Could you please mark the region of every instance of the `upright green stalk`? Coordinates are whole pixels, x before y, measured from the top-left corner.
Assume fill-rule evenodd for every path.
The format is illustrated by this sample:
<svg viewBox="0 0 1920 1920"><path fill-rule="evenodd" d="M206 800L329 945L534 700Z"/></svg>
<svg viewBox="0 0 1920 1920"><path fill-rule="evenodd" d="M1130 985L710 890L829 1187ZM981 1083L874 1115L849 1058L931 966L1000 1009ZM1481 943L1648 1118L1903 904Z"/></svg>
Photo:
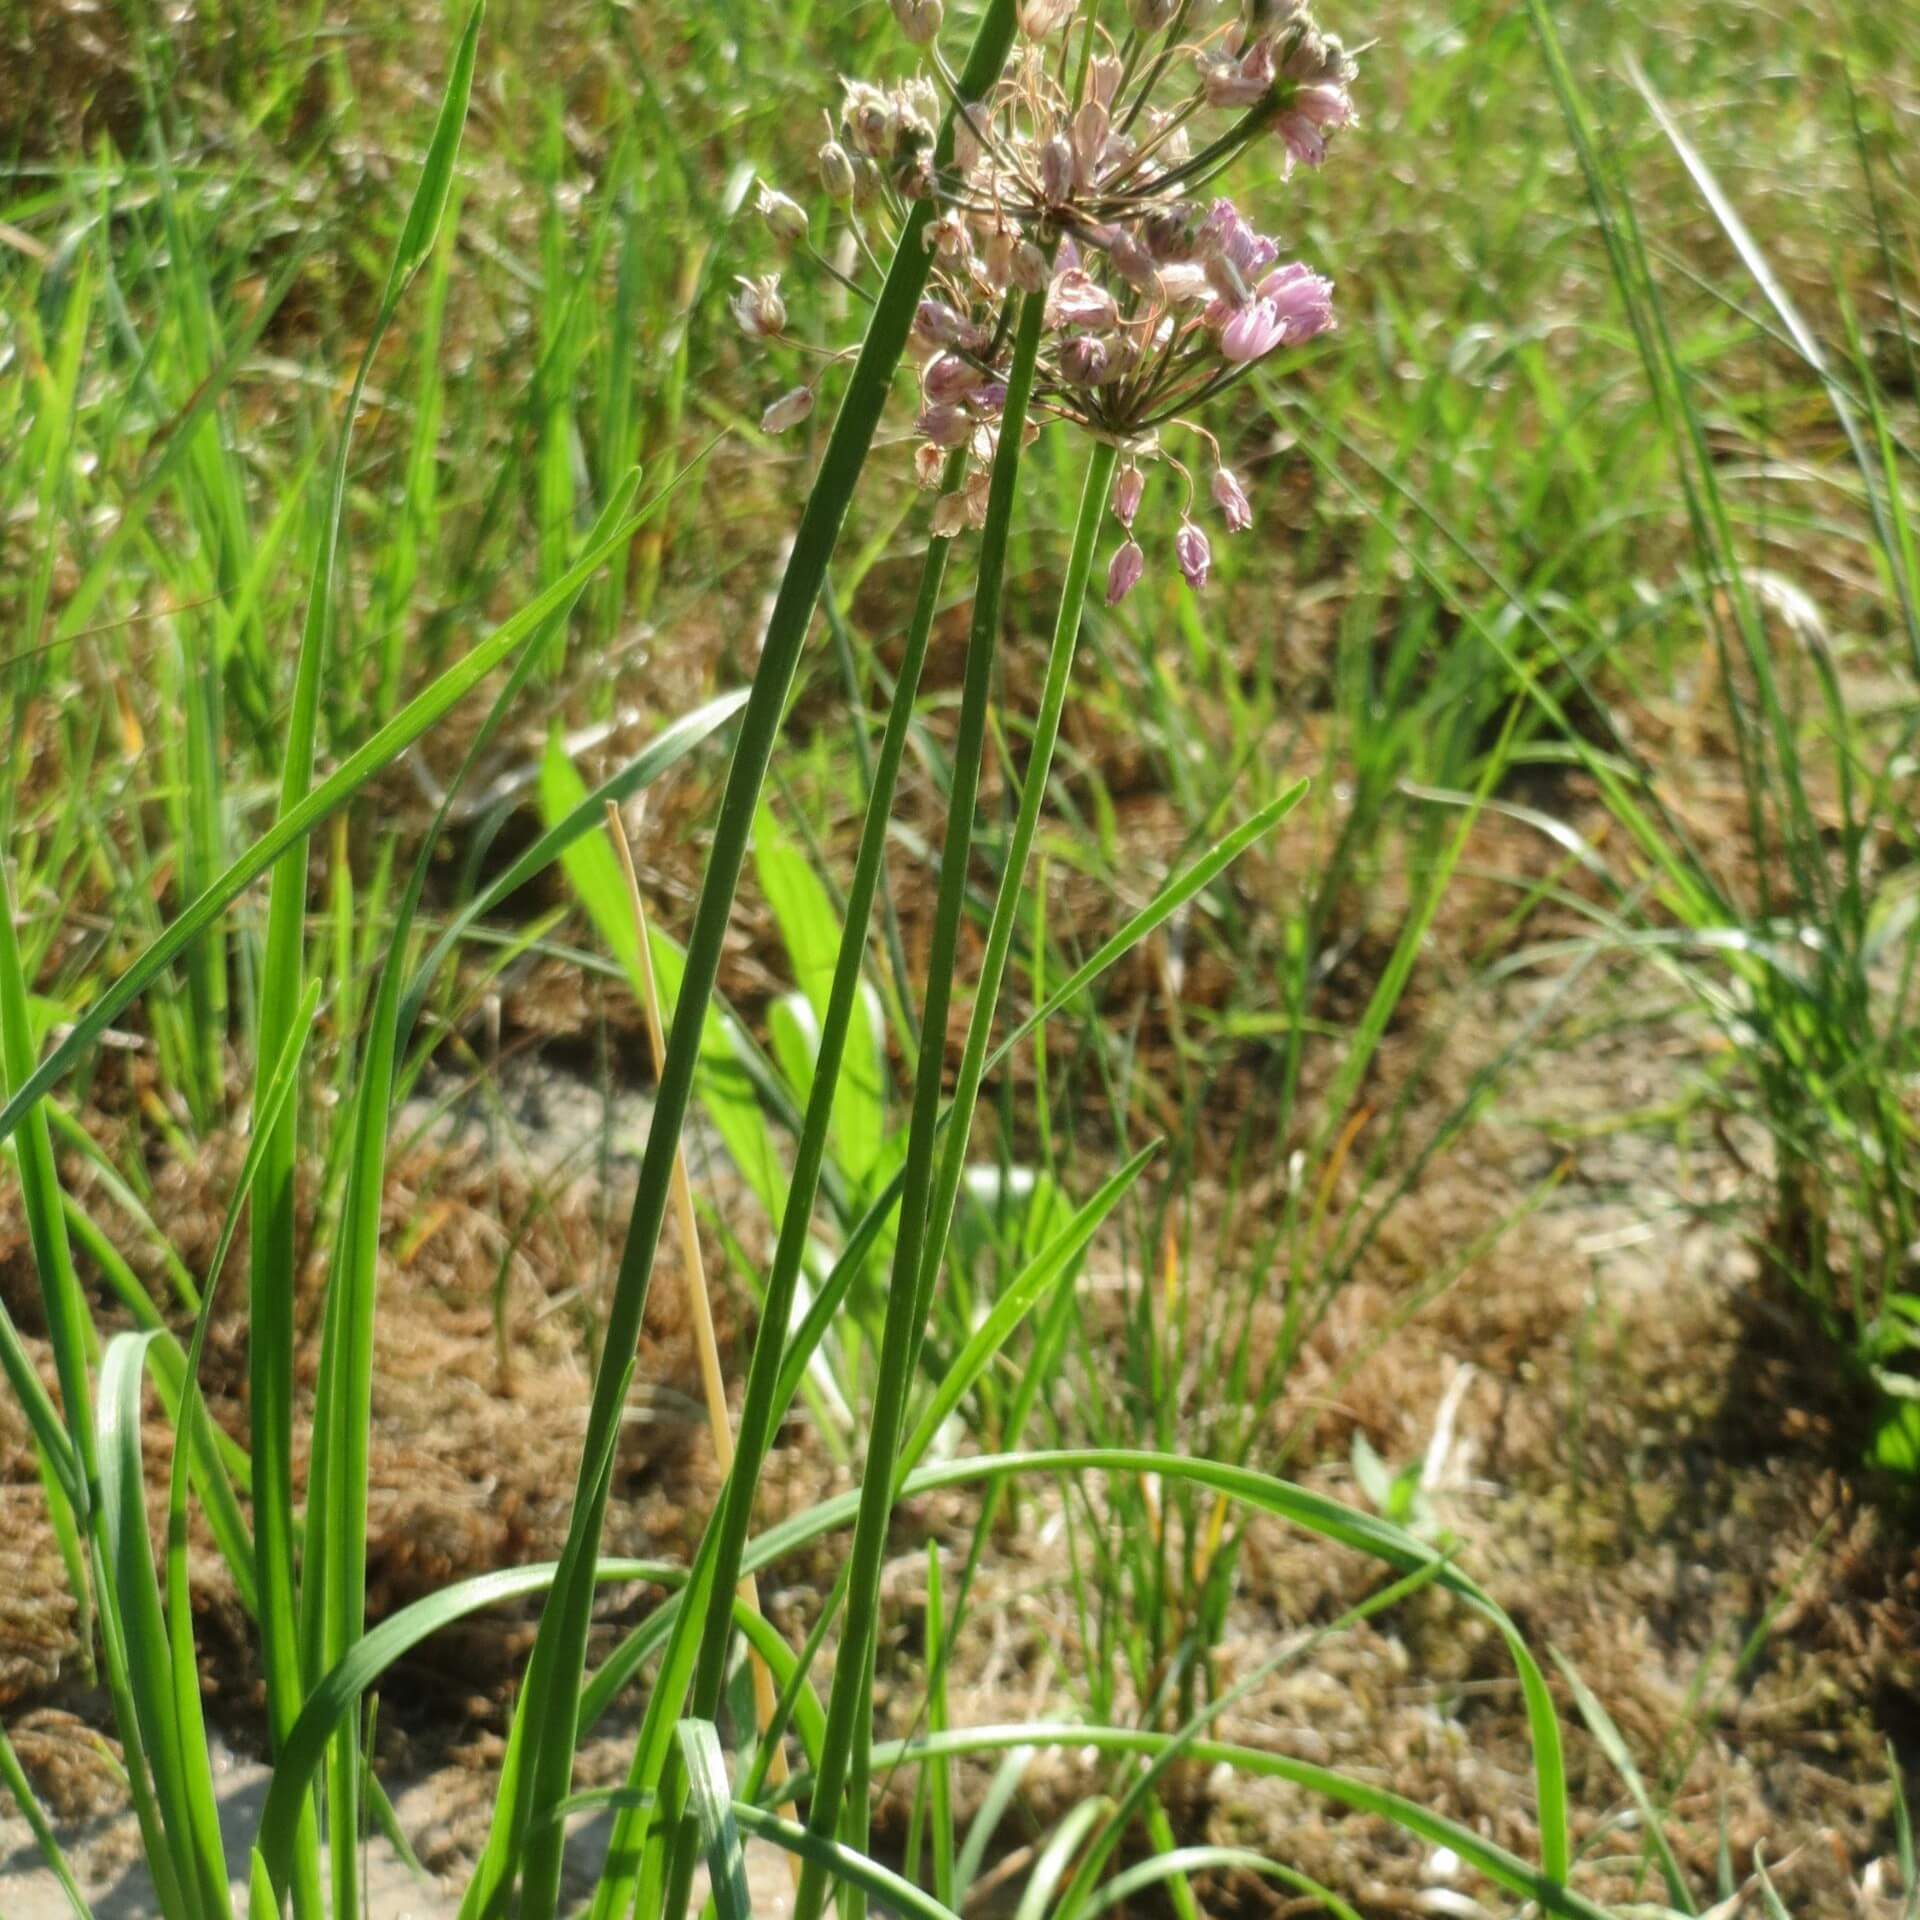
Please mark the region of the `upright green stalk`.
<svg viewBox="0 0 1920 1920"><path fill-rule="evenodd" d="M871 1712L866 1680L887 1522L893 1502L893 1467L905 1408L920 1264L945 1063L945 1038L967 882L967 872L1000 616L1001 589L1020 458L1020 443L1043 323L1043 300L1033 295L1023 300L990 490L952 773L934 936L930 955L900 1218L883 1332L862 1495L852 1551L845 1628L834 1675L821 1766L809 1809L809 1827L824 1840L834 1838L859 1716ZM796 1897L795 1920L817 1920L827 1885L825 1869L809 1858Z"/></svg>
<svg viewBox="0 0 1920 1920"><path fill-rule="evenodd" d="M951 1225L969 1144L973 1113L984 1071L997 1003L1009 956L1024 875L1045 794L1072 669L1102 513L1106 504L1117 459L1114 446L1096 443L1086 474L1014 831L1004 861L957 1082L952 1100L953 1123L946 1134L938 1181L921 1255L908 1368L909 1380L917 1366L935 1282Z"/></svg>
<svg viewBox="0 0 1920 1920"><path fill-rule="evenodd" d="M831 554L871 443L930 268L925 232L934 210L928 201L917 203L904 226L796 535L794 549L778 592L732 762L686 958L631 1221L609 1311L565 1552L566 1568L544 1610L533 1657L541 1666L543 1686L525 1697L528 1747L514 1801L495 1810L509 1833L526 1832L521 1909L527 1920L549 1920L557 1901L565 1826L554 1814L570 1787L593 1584L607 1489L593 1470L619 1425L626 1365L639 1335L674 1162L733 899L785 705ZM1014 33L1014 0L990 0L960 83L964 98L979 98L999 75ZM936 148L936 165L947 165L953 150L950 118Z"/></svg>
<svg viewBox="0 0 1920 1920"><path fill-rule="evenodd" d="M787 1401L782 1378L798 1283L811 1235L814 1205L828 1142L835 1094L860 987L869 924L882 870L894 795L952 542L935 536L928 545L889 713L870 783L859 846L842 918L842 932L777 1244L767 1277L736 1438L735 1463L710 1516L695 1571L656 1678L655 1699L635 1752L628 1783L637 1798L617 1819L594 1909L595 1920L606 1920L632 1906L636 1855L651 1822L651 1809L638 1798L658 1785L651 1772L657 1760L669 1758L667 1704L677 1710L698 1650L699 1667L692 1677L694 1717L711 1718L724 1683L732 1620L731 1593L737 1588L758 1477ZM964 455L950 458L945 482L957 485Z"/></svg>

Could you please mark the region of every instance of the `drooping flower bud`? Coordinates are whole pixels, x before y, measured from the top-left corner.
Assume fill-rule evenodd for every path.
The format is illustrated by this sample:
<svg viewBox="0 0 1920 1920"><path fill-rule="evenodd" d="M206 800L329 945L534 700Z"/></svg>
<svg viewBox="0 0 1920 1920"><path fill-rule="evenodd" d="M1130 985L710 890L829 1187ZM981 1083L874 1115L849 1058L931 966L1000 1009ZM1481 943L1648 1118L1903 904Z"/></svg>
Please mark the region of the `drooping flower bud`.
<svg viewBox="0 0 1920 1920"><path fill-rule="evenodd" d="M878 165L864 154L853 158L854 177L853 204L856 211L870 207L879 196L883 184Z"/></svg>
<svg viewBox="0 0 1920 1920"><path fill-rule="evenodd" d="M1286 344L1298 345L1334 328L1335 316L1332 301L1333 283L1296 261L1271 270L1260 282L1257 291L1263 301L1271 302L1285 330Z"/></svg>
<svg viewBox="0 0 1920 1920"><path fill-rule="evenodd" d="M808 218L803 208L790 197L761 183L756 198L756 211L776 239L787 244L797 244L805 241L808 234Z"/></svg>
<svg viewBox="0 0 1920 1920"><path fill-rule="evenodd" d="M1152 36L1167 27L1179 10L1180 0L1129 0L1128 13L1130 23L1141 36Z"/></svg>
<svg viewBox="0 0 1920 1920"><path fill-rule="evenodd" d="M1077 8L1078 0L1021 0L1017 16L1020 30L1027 38L1037 40L1048 38L1070 20Z"/></svg>
<svg viewBox="0 0 1920 1920"><path fill-rule="evenodd" d="M1018 241L1013 249L1010 275L1013 285L1025 294L1036 294L1046 288L1049 281L1049 268L1045 253L1035 242L1023 238Z"/></svg>
<svg viewBox="0 0 1920 1920"><path fill-rule="evenodd" d="M1110 109L1125 71L1125 63L1115 54L1100 54L1092 60L1089 75L1089 97Z"/></svg>
<svg viewBox="0 0 1920 1920"><path fill-rule="evenodd" d="M956 210L951 210L929 223L924 235L925 244L944 260L959 263L970 262L972 255L972 239L965 218Z"/></svg>
<svg viewBox="0 0 1920 1920"><path fill-rule="evenodd" d="M1222 514L1228 531L1233 534L1251 529L1253 518L1250 505L1241 483L1232 471L1223 466L1215 471L1210 488L1211 498Z"/></svg>
<svg viewBox="0 0 1920 1920"><path fill-rule="evenodd" d="M1180 569L1190 589L1198 591L1205 587L1211 563L1210 546L1203 531L1192 520L1183 520L1175 541L1176 555Z"/></svg>
<svg viewBox="0 0 1920 1920"><path fill-rule="evenodd" d="M1077 111L1071 124L1070 140L1073 156L1075 184L1083 191L1091 189L1099 177L1112 119L1106 106L1096 99L1088 99Z"/></svg>
<svg viewBox="0 0 1920 1920"><path fill-rule="evenodd" d="M1144 476L1139 466L1129 466L1120 475L1115 487L1112 503L1112 510L1116 518L1130 533L1144 493Z"/></svg>
<svg viewBox="0 0 1920 1920"><path fill-rule="evenodd" d="M853 161L838 141L830 139L819 148L816 157L817 170L823 189L835 200L851 199L855 193L856 178Z"/></svg>
<svg viewBox="0 0 1920 1920"><path fill-rule="evenodd" d="M1137 543L1130 539L1115 552L1110 564L1106 585L1105 599L1108 607L1117 606L1138 583L1144 572L1144 553Z"/></svg>
<svg viewBox="0 0 1920 1920"><path fill-rule="evenodd" d="M931 531L936 538L951 539L960 533L968 524L968 501L964 490L943 494L935 504L931 518Z"/></svg>
<svg viewBox="0 0 1920 1920"><path fill-rule="evenodd" d="M943 17L942 0L893 0L893 10L896 20L909 43L918 46L927 45L937 37Z"/></svg>
<svg viewBox="0 0 1920 1920"><path fill-rule="evenodd" d="M738 291L731 297L730 308L735 321L750 338L763 339L776 336L784 330L787 318L785 305L779 293L779 274L772 274L753 278L737 277Z"/></svg>
<svg viewBox="0 0 1920 1920"><path fill-rule="evenodd" d="M1071 384L1081 386L1101 385L1112 376L1112 358L1106 341L1096 335L1078 335L1068 340L1060 350L1059 364L1062 377Z"/></svg>
<svg viewBox="0 0 1920 1920"><path fill-rule="evenodd" d="M977 367L955 353L941 353L927 365L923 375L923 392L928 402L935 404L952 404L960 401L981 386L987 376Z"/></svg>
<svg viewBox="0 0 1920 1920"><path fill-rule="evenodd" d="M949 403L924 407L916 423L916 429L933 447L951 449L965 444L973 432L974 421L964 408Z"/></svg>
<svg viewBox="0 0 1920 1920"><path fill-rule="evenodd" d="M924 490L935 490L940 486L946 463L946 456L942 449L923 442L915 451L915 476L917 485Z"/></svg>
<svg viewBox="0 0 1920 1920"><path fill-rule="evenodd" d="M1120 277L1137 291L1151 295L1159 292L1159 274L1151 254L1133 233L1123 228L1116 232L1107 249L1109 257Z"/></svg>
<svg viewBox="0 0 1920 1920"><path fill-rule="evenodd" d="M944 302L930 298L919 302L913 329L925 341L936 346L974 351L984 345L981 328Z"/></svg>
<svg viewBox="0 0 1920 1920"><path fill-rule="evenodd" d="M1207 217L1196 202L1182 201L1154 204L1141 224L1141 238L1156 261L1163 265L1186 262L1193 258L1205 232Z"/></svg>
<svg viewBox="0 0 1920 1920"><path fill-rule="evenodd" d="M1064 134L1055 133L1040 145L1038 157L1039 179L1043 196L1049 205L1060 205L1069 198L1073 190L1075 171L1075 156L1073 146Z"/></svg>
<svg viewBox="0 0 1920 1920"><path fill-rule="evenodd" d="M1083 327L1098 332L1110 331L1118 324L1118 310L1112 294L1098 284L1082 269L1074 267L1055 274L1048 288L1044 316L1046 326L1055 329L1067 326Z"/></svg>
<svg viewBox="0 0 1920 1920"><path fill-rule="evenodd" d="M762 431L770 435L781 434L803 421L811 414L815 396L810 388L802 386L791 390L770 403L763 412L760 423Z"/></svg>

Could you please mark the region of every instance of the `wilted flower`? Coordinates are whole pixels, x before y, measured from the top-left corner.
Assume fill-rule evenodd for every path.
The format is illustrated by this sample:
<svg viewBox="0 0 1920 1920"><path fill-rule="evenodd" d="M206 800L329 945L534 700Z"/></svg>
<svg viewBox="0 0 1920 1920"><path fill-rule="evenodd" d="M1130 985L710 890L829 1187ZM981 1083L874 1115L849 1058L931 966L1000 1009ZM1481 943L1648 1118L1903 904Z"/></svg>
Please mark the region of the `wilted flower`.
<svg viewBox="0 0 1920 1920"><path fill-rule="evenodd" d="M893 0L893 11L904 35L912 45L926 45L937 37L943 17L942 0Z"/></svg>
<svg viewBox="0 0 1920 1920"><path fill-rule="evenodd" d="M775 238L789 244L804 242L808 233L808 219L804 210L790 197L763 184L759 186L756 201L756 210Z"/></svg>
<svg viewBox="0 0 1920 1920"><path fill-rule="evenodd" d="M1223 466L1216 469L1211 484L1211 498L1222 514L1229 532L1247 531L1253 524L1250 504L1240 482L1230 470Z"/></svg>
<svg viewBox="0 0 1920 1920"><path fill-rule="evenodd" d="M1112 607L1120 603L1138 583L1144 572L1144 553L1135 541L1130 539L1114 553L1108 572L1105 597L1107 606Z"/></svg>
<svg viewBox="0 0 1920 1920"><path fill-rule="evenodd" d="M1078 0L1021 0L1017 17L1021 32L1030 39L1045 39L1064 26L1076 11Z"/></svg>
<svg viewBox="0 0 1920 1920"><path fill-rule="evenodd" d="M1211 560L1210 546L1203 531L1191 519L1184 519L1175 540L1176 559L1188 586L1195 591L1203 589L1207 581Z"/></svg>
<svg viewBox="0 0 1920 1920"><path fill-rule="evenodd" d="M963 490L942 495L935 503L931 519L931 530L936 538L952 539L967 526L969 518L967 497Z"/></svg>
<svg viewBox="0 0 1920 1920"><path fill-rule="evenodd" d="M737 277L738 290L729 302L735 322L750 337L758 340L779 335L786 326L786 308L779 292L779 274L770 274L753 278Z"/></svg>
<svg viewBox="0 0 1920 1920"><path fill-rule="evenodd" d="M1112 501L1112 511L1122 526L1131 531L1144 491L1144 475L1138 466L1130 465L1121 472L1116 484Z"/></svg>
<svg viewBox="0 0 1920 1920"><path fill-rule="evenodd" d="M802 386L790 390L770 404L763 412L760 423L762 431L770 435L778 435L805 420L812 411L814 396L810 388Z"/></svg>
<svg viewBox="0 0 1920 1920"><path fill-rule="evenodd" d="M1273 86L1275 73L1271 43L1260 39L1239 56L1219 50L1204 52L1196 57L1203 95L1208 105L1219 108L1247 108L1265 99Z"/></svg>

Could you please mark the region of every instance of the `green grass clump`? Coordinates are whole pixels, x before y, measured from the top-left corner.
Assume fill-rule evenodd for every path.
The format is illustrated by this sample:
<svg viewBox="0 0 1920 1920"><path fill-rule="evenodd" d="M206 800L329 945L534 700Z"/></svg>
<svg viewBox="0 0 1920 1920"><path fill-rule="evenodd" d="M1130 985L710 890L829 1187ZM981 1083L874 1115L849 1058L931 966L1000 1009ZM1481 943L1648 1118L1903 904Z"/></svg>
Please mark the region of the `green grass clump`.
<svg viewBox="0 0 1920 1920"><path fill-rule="evenodd" d="M1199 1843L1172 1784L1197 1765L1279 1780L1453 1853L1514 1908L1590 1916L1547 1673L1455 1546L1422 1524L1417 1480L1369 1463L1378 1513L1291 1481L1320 1431L1299 1370L1507 1080L1597 1005L1608 983L1702 1040L1657 1118L1733 1157L1748 1231L1871 1405L1869 1448L1909 1476L1920 1456L1914 977L1920 562L1914 536L1909 199L1875 77L1889 71L1885 22L1863 11L1832 44L1760 10L1415 6L1370 54L1368 126L1287 201L1301 254L1337 270L1343 327L1253 374L1206 417L1258 501L1263 532L1219 545L1207 598L1154 578L1122 607L1089 606L1118 456L1107 443L1019 432L1042 339L1037 297L1006 317L1015 359L979 537L929 533L884 429L929 263L930 202L916 202L870 305L849 294L860 265L789 275L794 324L746 349L723 321L732 273L765 269L753 178L810 180L817 111L838 71L880 78L907 52L879 9L720 8L656 21L475 7L435 35L438 111L400 28L222 9L167 40L130 14L104 41L124 88L59 92L10 133L0 396L7 776L0 782L0 1135L18 1181L52 1381L1 1307L0 1341L74 1602L79 1659L105 1685L158 1909L171 1919L231 1912L191 1605L190 1513L202 1518L258 1641L274 1778L248 1835L256 1911L350 1915L374 1829L394 1824L370 1758L373 1696L430 1635L491 1606L531 1604L539 1621L463 1914L559 1909L568 1815L603 1807L613 1841L590 1907L601 1918L685 1907L704 1864L717 1911L742 1914L747 1837L796 1859L804 1919L873 1902L927 1917L962 1911L1038 1754L1084 1750L1098 1787L1032 1839L1021 1920L1080 1920L1109 1909L1196 1912L1206 1876L1253 1873L1331 1912L1352 1911L1284 1860ZM604 805L711 762L716 808L685 943L655 936L673 1012L624 1252L605 1296L583 1311L592 1387L562 1552L368 1617L370 1446L393 1119L534 959L638 976ZM1379 1584L1287 1659L1433 1587L1493 1637L1526 1731L1533 1857L1389 1783L1253 1749L1217 1726L1265 1667L1225 1673L1248 1527L1275 1520L1371 1560ZM604 1548L674 1153L697 1110L764 1215L766 1255L729 1244L757 1329L744 1368L736 1459L685 1565L610 1556ZM1013 1726L968 1724L954 1665L996 1537L1023 1514L1058 1513L1079 1710ZM904 1508L964 1491L965 1555L930 1553L914 1699L890 1729L876 1720L884 1573ZM244 1130L215 1252L196 1272L152 1222L150 1171ZM1550 985L1464 1077L1399 1041L1441 991ZM1443 1247L1333 1385L1549 1204L1553 1176ZM737 1598L742 1577L843 1534L836 1580L799 1649ZM755 1494L794 1408L857 1485L762 1527ZM1567 1669L1574 1705L1641 1815L1645 1873L1698 1910L1686 1870L1607 1708ZM200 1379L214 1317L245 1297L245 1444L210 1415ZM1016 46L1014 0L954 9L955 88L986 92ZM1784 208L1728 129L1763 104L1815 212ZM754 426L748 394L818 374L823 405L792 444ZM774 996L720 995L730 937L762 902ZM582 1741L637 1700L625 1782L575 1789ZM87 1906L10 1746L2 1777L79 1913ZM143 1436L148 1385L174 1437L156 1553ZM595 1633L613 1585L659 1585L669 1596L609 1647ZM779 1690L774 1724L734 1713L743 1641ZM904 1847L872 1832L875 1792L897 1769L913 1782ZM98 1095L132 1116L110 1153L87 1134ZM821 371L795 341L856 332L858 351ZM504 742L531 747L531 779L489 785ZM984 1797L960 1809L963 1763L987 1769ZM1242 200L1282 192L1276 152Z"/></svg>

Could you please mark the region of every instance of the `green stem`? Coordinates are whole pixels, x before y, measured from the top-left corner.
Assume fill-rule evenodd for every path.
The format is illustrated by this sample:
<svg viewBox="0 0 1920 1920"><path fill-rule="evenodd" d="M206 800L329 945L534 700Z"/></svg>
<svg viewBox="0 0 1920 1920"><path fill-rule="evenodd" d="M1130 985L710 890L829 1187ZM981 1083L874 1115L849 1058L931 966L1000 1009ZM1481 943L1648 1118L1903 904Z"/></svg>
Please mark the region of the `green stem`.
<svg viewBox="0 0 1920 1920"><path fill-rule="evenodd" d="M952 1122L943 1144L940 1171L918 1271L908 1377L916 1370L934 1286L952 1220L967 1153L974 1109L984 1073L996 1008L1010 952L1025 871L1047 787L1093 567L1094 550L1117 459L1113 446L1096 442L1085 476L1067 572L1060 598L1029 761L1012 836L1003 865L959 1073L951 1103Z"/></svg>
<svg viewBox="0 0 1920 1920"><path fill-rule="evenodd" d="M673 1168L734 896L785 706L831 554L880 418L931 264L924 236L933 205L921 201L907 219L813 486L767 629L761 660L743 716L691 935L628 1234L611 1302L589 1416L567 1545L568 1570L543 1611L534 1657L541 1661L546 1683L522 1708L532 1715L521 1805L496 1810L496 1818L529 1818L520 1909L526 1920L550 1920L557 1903L565 1824L550 1815L569 1791L606 1486L592 1470L619 1428L626 1371L640 1331ZM962 78L966 95L978 99L998 76L1012 40L1014 0L990 0ZM943 167L953 152L950 117L934 156Z"/></svg>
<svg viewBox="0 0 1920 1920"><path fill-rule="evenodd" d="M871 781L814 1073L748 1371L731 1472L709 1519L689 1593L662 1659L648 1715L628 1776L635 1803L617 1819L593 1913L605 1917L626 1912L633 1902L633 1863L653 1821L645 1797L658 1788L657 1768L671 1759L671 1727L692 1670L694 1717L713 1718L725 1676L732 1613L758 1477L787 1402L780 1385L797 1289L806 1253L847 1035L856 1006L870 920L883 865L894 795L934 620L939 606L952 541L934 537L928 546L891 706ZM963 452L949 459L945 484L956 485L964 468Z"/></svg>
<svg viewBox="0 0 1920 1920"><path fill-rule="evenodd" d="M852 1549L845 1631L836 1664L819 1780L808 1813L813 1832L833 1840L859 1715L871 1712L865 1682L911 1353L914 1311L945 1061L945 1035L967 886L967 871L1000 616L1001 590L1026 414L1043 320L1043 301L1037 295L1023 299L989 495L949 798L936 921L924 999L923 1042L918 1062L903 1195L883 1333L862 1498ZM827 1884L823 1868L809 1859L796 1894L795 1920L817 1920Z"/></svg>

